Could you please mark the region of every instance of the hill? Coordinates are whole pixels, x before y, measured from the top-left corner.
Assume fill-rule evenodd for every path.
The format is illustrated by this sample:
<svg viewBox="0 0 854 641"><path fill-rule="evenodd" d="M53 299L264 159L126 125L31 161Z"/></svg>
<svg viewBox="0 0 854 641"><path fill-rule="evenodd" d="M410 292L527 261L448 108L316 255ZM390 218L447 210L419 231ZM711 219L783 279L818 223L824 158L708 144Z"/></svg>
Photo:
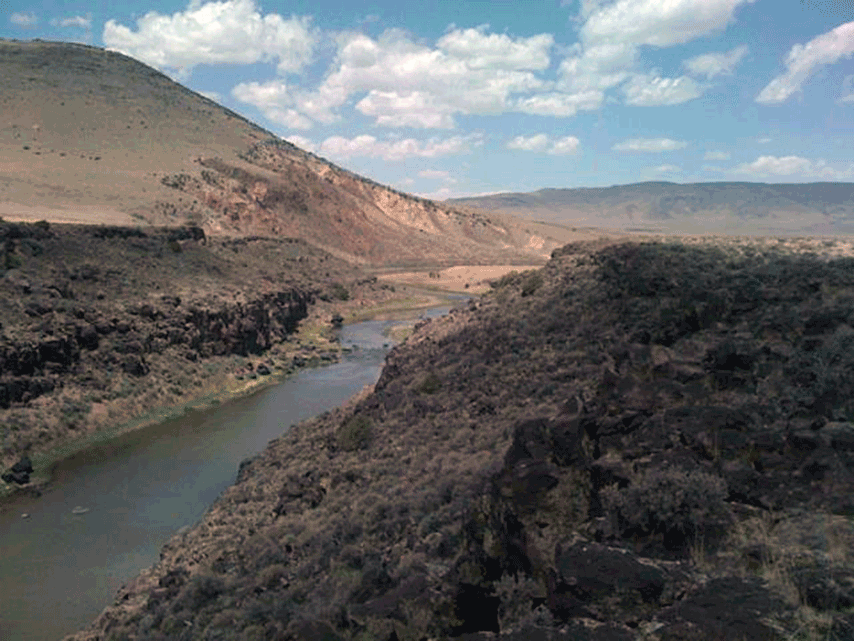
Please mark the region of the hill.
<svg viewBox="0 0 854 641"><path fill-rule="evenodd" d="M167 226L198 225L209 235L298 237L348 260L376 264L530 263L533 256L542 261L558 243L509 222L403 194L356 175L300 149L143 64L121 54L79 44L0 40L0 217L37 221Z"/></svg>
<svg viewBox="0 0 854 641"><path fill-rule="evenodd" d="M474 211L500 212L524 218L568 225L593 226L626 231L646 231L654 233L798 234L823 235L854 233L854 183L773 184L738 182L679 184L667 182L646 182L605 188L543 189L529 193L506 193L447 201L450 205L463 206Z"/></svg>
<svg viewBox="0 0 854 641"><path fill-rule="evenodd" d="M421 327L392 353L373 392L345 407L294 427L258 456L241 464L237 482L223 494L194 529L171 539L157 564L121 590L115 603L74 640L146 639L416 640L420 639L616 641L850 639L854 630L854 534L849 516L854 512L854 266L848 245L831 241L706 241L576 244L557 250L545 269L507 276L487 295Z"/></svg>

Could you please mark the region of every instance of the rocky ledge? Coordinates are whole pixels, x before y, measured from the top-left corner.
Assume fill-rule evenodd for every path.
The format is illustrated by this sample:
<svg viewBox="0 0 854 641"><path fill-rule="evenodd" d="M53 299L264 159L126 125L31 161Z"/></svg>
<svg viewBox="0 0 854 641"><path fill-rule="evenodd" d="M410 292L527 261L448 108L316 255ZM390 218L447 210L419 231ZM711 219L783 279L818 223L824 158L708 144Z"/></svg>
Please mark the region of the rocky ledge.
<svg viewBox="0 0 854 641"><path fill-rule="evenodd" d="M301 345L293 336L299 322L328 301L374 286L351 266L299 241L288 239L207 239L199 228L163 229L0 223L0 369L0 465L11 488L31 482L32 466L26 474L14 468L24 455L35 458L57 447L85 441L89 434L118 426L156 409L173 407L248 384L246 379L286 372L324 356L316 345Z"/></svg>
<svg viewBox="0 0 854 641"><path fill-rule="evenodd" d="M633 244L563 247L543 270L503 278L486 297L420 328L392 354L374 391L349 406L295 427L241 467L238 478L195 528L174 538L162 551L160 562L121 590L117 599L76 641L117 639L466 640L769 640L854 638L854 266L854 259L799 253L763 241L743 244Z"/></svg>

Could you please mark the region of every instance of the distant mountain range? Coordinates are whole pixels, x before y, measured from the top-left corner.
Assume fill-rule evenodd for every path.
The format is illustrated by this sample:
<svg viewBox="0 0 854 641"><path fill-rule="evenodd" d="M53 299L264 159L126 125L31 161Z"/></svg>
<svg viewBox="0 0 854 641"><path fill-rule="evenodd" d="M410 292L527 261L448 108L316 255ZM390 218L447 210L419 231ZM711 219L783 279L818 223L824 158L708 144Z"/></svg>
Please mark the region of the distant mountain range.
<svg viewBox="0 0 854 641"><path fill-rule="evenodd" d="M678 184L669 182L645 182L604 188L544 189L528 193L507 193L449 200L449 204L558 224L608 228L623 231L646 231L668 233L795 234L821 235L854 232L854 183L773 184L740 182Z"/></svg>
<svg viewBox="0 0 854 641"><path fill-rule="evenodd" d="M11 219L142 225L200 225L208 234L300 237L346 260L382 265L430 263L538 262L562 242L524 229L515 222L404 194L342 169L287 142L222 106L176 83L158 71L122 54L80 44L0 40L0 216Z"/></svg>

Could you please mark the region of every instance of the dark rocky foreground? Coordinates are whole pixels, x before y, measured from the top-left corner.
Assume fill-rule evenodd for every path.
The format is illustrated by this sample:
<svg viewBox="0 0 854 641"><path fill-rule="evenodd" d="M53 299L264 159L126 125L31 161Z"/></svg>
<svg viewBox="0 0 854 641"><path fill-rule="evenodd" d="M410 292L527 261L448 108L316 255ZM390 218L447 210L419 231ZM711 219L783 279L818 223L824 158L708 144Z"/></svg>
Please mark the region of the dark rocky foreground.
<svg viewBox="0 0 854 641"><path fill-rule="evenodd" d="M147 412L223 392L252 378L290 370L320 354L289 341L297 326L317 305L357 293L358 270L301 241L286 239L206 239L200 228L164 229L0 223L0 458L4 480L13 487L29 482L32 465L22 465L22 456L41 454L53 448L78 441L99 430L113 428Z"/></svg>
<svg viewBox="0 0 854 641"><path fill-rule="evenodd" d="M543 270L503 278L485 298L421 328L392 354L374 391L347 407L298 426L241 466L238 481L214 504L198 526L167 544L158 563L126 587L79 641L99 639L478 640L725 640L854 639L854 260L788 253L766 242L740 246L671 244L564 247Z"/></svg>

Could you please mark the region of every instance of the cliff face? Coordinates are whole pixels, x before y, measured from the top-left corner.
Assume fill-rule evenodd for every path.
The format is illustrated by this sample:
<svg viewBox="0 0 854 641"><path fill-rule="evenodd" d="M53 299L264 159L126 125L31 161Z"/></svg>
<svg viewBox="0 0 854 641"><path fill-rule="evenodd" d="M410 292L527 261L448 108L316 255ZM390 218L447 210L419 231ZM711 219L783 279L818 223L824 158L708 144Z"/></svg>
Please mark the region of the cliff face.
<svg viewBox="0 0 854 641"><path fill-rule="evenodd" d="M300 346L286 343L300 320L306 318L315 299L346 288L357 274L351 267L299 241L253 239L207 240L199 229L158 230L0 223L0 432L3 470L25 453L35 455L105 428L111 429L145 413L238 386L244 373L288 371Z"/></svg>
<svg viewBox="0 0 854 641"><path fill-rule="evenodd" d="M175 638L390 639L457 638L461 639L714 640L817 638L852 638L854 514L854 360L854 264L842 245L816 243L792 248L776 241L724 245L704 244L576 245L557 251L545 269L503 278L490 294L443 319L424 324L391 355L374 392L350 406L295 427L241 467L237 482L215 503L197 528L174 538L162 551L160 563L123 588L116 601L77 641L129 636L155 640Z"/></svg>

